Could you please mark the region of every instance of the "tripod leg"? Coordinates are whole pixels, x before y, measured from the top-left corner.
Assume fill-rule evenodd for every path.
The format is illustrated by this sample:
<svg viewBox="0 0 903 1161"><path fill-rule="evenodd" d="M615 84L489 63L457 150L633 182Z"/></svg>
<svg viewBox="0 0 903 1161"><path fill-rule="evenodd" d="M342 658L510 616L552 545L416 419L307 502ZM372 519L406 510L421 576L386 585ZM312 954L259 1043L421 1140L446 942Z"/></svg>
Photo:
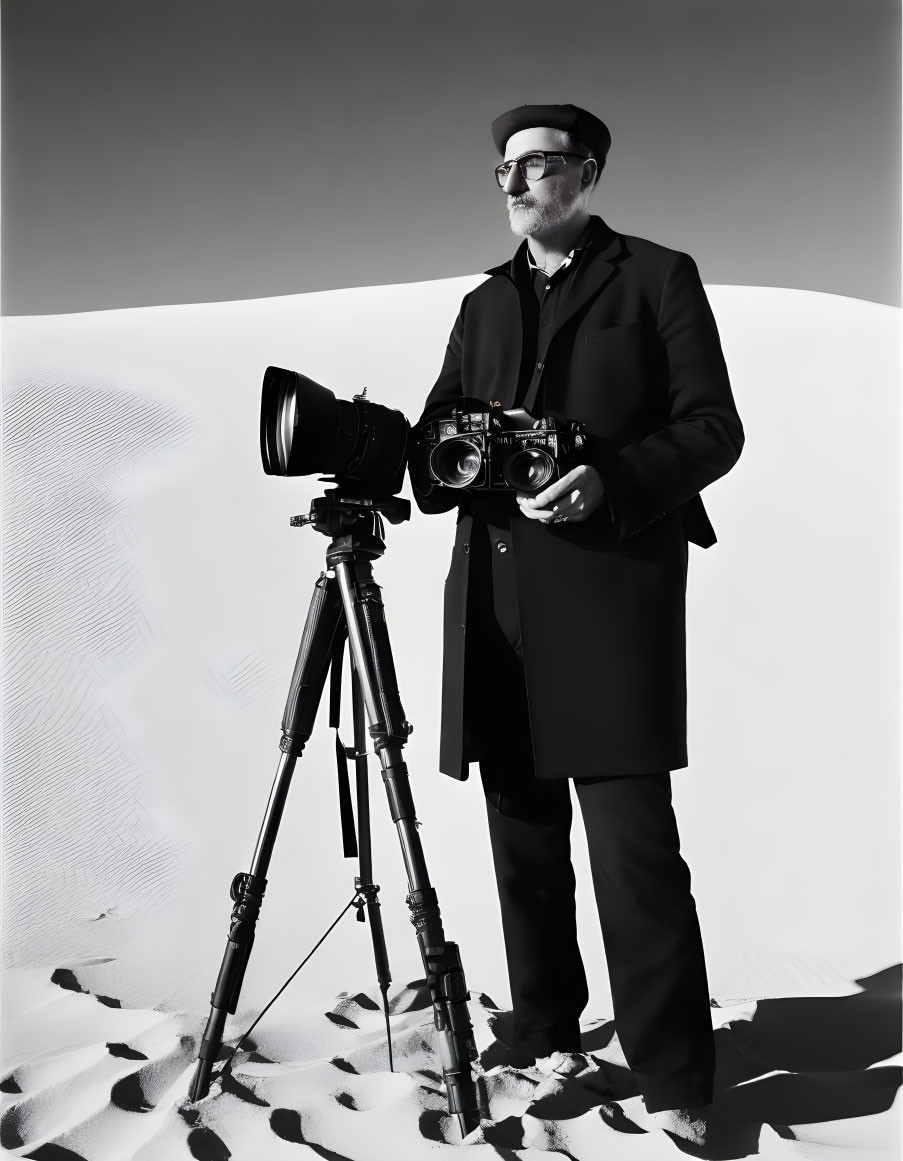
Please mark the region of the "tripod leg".
<svg viewBox="0 0 903 1161"><path fill-rule="evenodd" d="M189 1099L196 1102L207 1095L214 1063L222 1046L223 1031L227 1016L235 1013L241 987L253 944L256 925L266 886L266 876L296 761L310 736L330 665L333 642L345 617L335 581L323 573L316 583L304 628L282 723L281 756L249 872L237 875L232 882L231 895L234 902L226 948L211 999L211 1011L201 1042L197 1067L189 1092Z"/></svg>
<svg viewBox="0 0 903 1161"><path fill-rule="evenodd" d="M370 820L369 785L366 751L368 739L359 679L352 665L352 697L356 779L357 825L359 860L359 874L355 880L355 887L366 902L366 916L369 920L377 977L383 1003L390 1071L394 1071L393 1055L388 1007L388 989L392 979L389 965L377 885L373 881ZM359 910L359 919L365 916Z"/></svg>
<svg viewBox="0 0 903 1161"><path fill-rule="evenodd" d="M350 647L375 745L382 765L382 775L400 841L409 885L408 903L417 936L432 1002L450 1114L456 1117L463 1136L479 1125L480 1115L478 1096L470 1064L477 1056L467 1002L469 997L457 945L445 939L437 896L430 882L420 839L407 769L401 751L411 730L402 710L380 590L373 580L370 564L355 557L353 553L340 551L326 558L335 569L344 608Z"/></svg>

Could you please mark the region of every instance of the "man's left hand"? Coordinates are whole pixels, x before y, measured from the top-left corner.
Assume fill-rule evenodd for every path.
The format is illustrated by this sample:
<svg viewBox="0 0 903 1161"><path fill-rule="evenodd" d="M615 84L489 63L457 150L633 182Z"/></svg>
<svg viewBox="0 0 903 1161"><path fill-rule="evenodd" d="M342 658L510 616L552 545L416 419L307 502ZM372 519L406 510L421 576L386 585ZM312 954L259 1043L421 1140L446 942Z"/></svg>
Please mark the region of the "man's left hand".
<svg viewBox="0 0 903 1161"><path fill-rule="evenodd" d="M531 495L521 492L517 494L517 500L521 513L528 518L546 523L567 521L572 522L583 521L603 504L604 486L597 470L589 465L579 465L539 493Z"/></svg>

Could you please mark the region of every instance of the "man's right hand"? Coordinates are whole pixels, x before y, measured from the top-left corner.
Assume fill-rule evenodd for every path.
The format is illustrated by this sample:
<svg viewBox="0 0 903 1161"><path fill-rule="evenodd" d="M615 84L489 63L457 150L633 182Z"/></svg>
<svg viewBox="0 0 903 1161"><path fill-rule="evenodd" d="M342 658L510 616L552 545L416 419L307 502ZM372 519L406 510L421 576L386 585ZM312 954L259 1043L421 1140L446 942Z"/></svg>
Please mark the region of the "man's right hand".
<svg viewBox="0 0 903 1161"><path fill-rule="evenodd" d="M521 513L528 518L546 523L567 521L574 522L583 521L603 504L605 492L601 477L597 469L590 465L583 464L576 467L538 494L530 495L522 492L517 494L517 500Z"/></svg>

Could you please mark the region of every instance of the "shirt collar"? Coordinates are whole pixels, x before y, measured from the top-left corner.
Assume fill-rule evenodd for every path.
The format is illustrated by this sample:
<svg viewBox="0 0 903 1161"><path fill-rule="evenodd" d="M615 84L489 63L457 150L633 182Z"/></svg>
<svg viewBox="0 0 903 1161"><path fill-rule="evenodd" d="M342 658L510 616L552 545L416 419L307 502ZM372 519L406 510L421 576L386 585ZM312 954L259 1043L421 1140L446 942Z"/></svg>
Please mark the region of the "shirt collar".
<svg viewBox="0 0 903 1161"><path fill-rule="evenodd" d="M585 234L580 240L579 252L603 250L611 244L617 236L601 217L592 215ZM533 279L528 262L528 242L525 238L512 258L499 265L486 270L485 274L490 276L505 275L517 282L519 278Z"/></svg>
<svg viewBox="0 0 903 1161"><path fill-rule="evenodd" d="M584 233L559 270L564 270L578 257L597 248L600 242L608 240L612 233L601 218L594 215L590 220ZM507 271L516 283L523 281L532 283L535 270L539 269L533 261L529 249L529 241L526 237L510 262L497 272Z"/></svg>
<svg viewBox="0 0 903 1161"><path fill-rule="evenodd" d="M570 251L564 260L554 273L557 274L569 267L577 254L589 248L599 239L601 232L597 227L601 224L601 219L592 216L584 231L578 240L578 244ZM547 273L533 260L528 243L526 253L528 269L531 275L537 272Z"/></svg>

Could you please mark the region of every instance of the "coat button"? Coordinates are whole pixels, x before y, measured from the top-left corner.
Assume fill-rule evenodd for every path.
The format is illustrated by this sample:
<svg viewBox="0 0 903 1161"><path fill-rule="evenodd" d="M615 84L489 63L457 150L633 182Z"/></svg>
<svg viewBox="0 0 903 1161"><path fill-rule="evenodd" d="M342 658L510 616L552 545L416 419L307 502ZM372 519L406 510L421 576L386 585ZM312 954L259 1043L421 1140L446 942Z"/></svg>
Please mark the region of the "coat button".
<svg viewBox="0 0 903 1161"><path fill-rule="evenodd" d="M497 550L501 553L505 553L508 549L507 543L502 540L498 540L496 543Z"/></svg>
<svg viewBox="0 0 903 1161"><path fill-rule="evenodd" d="M469 553L469 543L464 543L463 548L464 553Z"/></svg>

